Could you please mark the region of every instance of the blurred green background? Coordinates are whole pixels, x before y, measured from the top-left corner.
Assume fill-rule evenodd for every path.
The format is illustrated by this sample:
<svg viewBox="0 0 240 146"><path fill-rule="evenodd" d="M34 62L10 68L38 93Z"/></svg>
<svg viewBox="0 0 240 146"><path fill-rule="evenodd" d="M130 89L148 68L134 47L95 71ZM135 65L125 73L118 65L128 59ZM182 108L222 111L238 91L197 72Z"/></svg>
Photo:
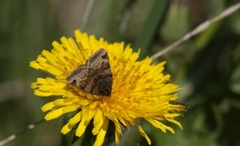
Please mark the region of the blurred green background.
<svg viewBox="0 0 240 146"><path fill-rule="evenodd" d="M141 58L152 55L169 45L193 29L202 22L215 16L228 7L240 1L238 0L143 0L51 0L46 1L40 0L0 0L0 121L0 140L23 129L29 124L43 118L45 114L40 109L43 104L51 100L50 98L41 98L34 96L29 84L38 78L46 75L29 67L29 61L36 59L43 49L51 50L51 42L55 40L59 41L61 36L72 37L75 29L80 28L87 33L96 35L97 38L103 37L110 42L121 41L132 44L134 50L141 48ZM179 118L184 128L183 132L175 125L170 124L176 130L176 134L169 133L165 134L147 124L144 127L152 140L152 146L240 146L240 39L240 10L226 18L216 23L210 27L204 32L194 37L168 53L156 59L155 62L167 60L165 73L171 73L173 82L181 86L179 93L179 102L185 103L188 107L188 111L184 113L184 118ZM41 124L31 131L26 132L16 139L6 145L8 146L66 146L60 131L63 124L63 117L49 122ZM141 138L133 128L124 139L123 144L131 146L140 141L140 145L147 145L145 139Z"/></svg>

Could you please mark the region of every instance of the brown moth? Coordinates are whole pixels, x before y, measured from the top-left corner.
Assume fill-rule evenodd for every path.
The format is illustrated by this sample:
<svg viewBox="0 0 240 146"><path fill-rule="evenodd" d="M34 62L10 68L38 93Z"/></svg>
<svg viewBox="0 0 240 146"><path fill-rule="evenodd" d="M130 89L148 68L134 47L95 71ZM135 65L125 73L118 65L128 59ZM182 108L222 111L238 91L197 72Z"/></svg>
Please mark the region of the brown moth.
<svg viewBox="0 0 240 146"><path fill-rule="evenodd" d="M110 66L109 59L107 52L102 48L96 52L87 60L85 65L80 65L67 76L66 79L68 83L73 85L85 91L94 95L103 96L109 96L111 95L112 85L112 74Z"/></svg>

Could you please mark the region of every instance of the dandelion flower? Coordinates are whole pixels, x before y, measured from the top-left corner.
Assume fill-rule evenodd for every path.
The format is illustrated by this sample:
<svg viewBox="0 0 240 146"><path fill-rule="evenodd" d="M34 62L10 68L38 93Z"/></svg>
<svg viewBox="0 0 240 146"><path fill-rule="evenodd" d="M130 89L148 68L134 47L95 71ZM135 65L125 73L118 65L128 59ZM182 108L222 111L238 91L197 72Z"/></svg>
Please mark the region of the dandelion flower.
<svg viewBox="0 0 240 146"><path fill-rule="evenodd" d="M178 98L176 92L180 87L170 82L170 75L163 73L165 61L157 64L152 64L153 59L147 57L141 61L138 61L139 51L135 53L129 45L125 47L123 43L116 43L110 44L102 38L98 39L85 33L80 32L80 30L75 30L75 39L63 37L61 39L61 43L54 41L52 44L54 48L50 51L43 50L36 60L30 62L30 66L35 69L49 73L51 76L44 78L37 78L36 82L33 82L31 86L34 90L34 94L41 97L50 97L54 96L59 98L53 101L49 102L42 106L42 111L47 113L45 117L47 121L58 118L64 114L74 112L76 112L63 127L61 131L64 135L75 129L75 135L80 138L85 132L87 127L93 122L92 134L97 137L94 142L94 146L99 146L103 144L110 122L114 123L115 142L118 143L123 133L121 127L130 127L136 125L140 134L147 140L148 144L151 144L151 139L147 136L138 119L142 118L157 128L164 132L169 131L175 133L172 128L163 123L163 121L168 121L177 125L182 129L181 125L175 118L181 116L181 112L187 108L183 105L174 103ZM85 89L89 85L103 84L98 79L90 80L96 74L94 70L81 71L83 65L92 65L93 69L96 68L91 63L94 61L88 58L96 59L93 57L96 52L101 52L107 54L107 58L105 58L105 63L110 65L108 72L111 76L107 86L101 86L101 91L106 91L106 94ZM71 82L66 78L80 67L80 76L75 75L76 80ZM85 82L83 86L78 87L76 81L84 78L90 82ZM96 64L99 62L95 60Z"/></svg>

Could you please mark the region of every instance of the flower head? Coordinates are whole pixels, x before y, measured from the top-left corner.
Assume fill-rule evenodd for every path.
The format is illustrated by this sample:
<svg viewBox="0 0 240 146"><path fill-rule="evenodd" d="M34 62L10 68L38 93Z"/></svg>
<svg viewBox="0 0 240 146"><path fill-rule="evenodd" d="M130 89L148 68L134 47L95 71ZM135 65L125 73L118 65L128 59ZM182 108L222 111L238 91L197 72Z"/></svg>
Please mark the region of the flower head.
<svg viewBox="0 0 240 146"><path fill-rule="evenodd" d="M139 118L143 118L155 127L162 130L164 132L169 131L175 133L172 128L162 123L163 119L176 124L181 128L181 124L174 118L182 115L180 111L184 111L186 107L180 104L173 104L177 99L177 94L175 93L179 88L177 85L170 83L170 75L161 73L163 72L165 61L158 64L152 64L152 58L146 58L141 61L137 61L140 52L133 52L130 46L124 47L124 43L116 43L110 44L102 38L98 40L93 36L89 36L76 29L75 34L76 41L72 38L61 37L61 44L55 41L52 43L53 47L51 52L44 50L42 52L35 61L30 62L30 66L35 69L44 71L52 75L51 77L41 78L37 78L37 81L32 83L35 95L45 97L58 96L59 98L42 106L42 112L48 112L45 117L46 120L51 120L57 118L66 113L75 112L77 113L69 119L68 123L62 128L61 133L66 134L76 127L75 135L81 137L85 132L88 125L93 121L93 125L92 134L96 136L95 145L102 145L111 120L114 124L115 128L115 142L118 143L122 134L122 127L130 127L136 124L141 135L151 144L150 140L138 121ZM92 90L85 90L86 84L90 86L96 86L98 79L88 80L94 77L88 74L96 72L95 70L81 71L81 67L85 65L86 69L92 61L88 60L102 48L106 52L108 57L105 61L109 63L111 76L111 82L108 82L111 86L109 94L93 94ZM67 77L80 66L80 72L75 72L82 77L75 76L75 81L71 83ZM84 87L80 88L75 86L77 81L84 78L90 82L85 81ZM97 67L92 66L93 69Z"/></svg>

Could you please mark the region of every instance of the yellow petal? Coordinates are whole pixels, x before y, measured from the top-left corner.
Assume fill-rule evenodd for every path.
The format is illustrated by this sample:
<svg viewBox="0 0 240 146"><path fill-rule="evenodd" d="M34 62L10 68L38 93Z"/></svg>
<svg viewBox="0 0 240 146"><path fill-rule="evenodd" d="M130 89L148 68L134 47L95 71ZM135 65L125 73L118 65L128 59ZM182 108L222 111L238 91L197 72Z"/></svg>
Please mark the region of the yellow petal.
<svg viewBox="0 0 240 146"><path fill-rule="evenodd" d="M53 110L46 114L47 115L43 118L48 121L49 120L50 120L60 117L63 113L62 108L57 109Z"/></svg>
<svg viewBox="0 0 240 146"><path fill-rule="evenodd" d="M147 121L151 123L154 127L161 129L165 134L167 129L168 130L172 133L176 133L175 132L171 127L165 125L159 121L151 119L146 119Z"/></svg>
<svg viewBox="0 0 240 146"><path fill-rule="evenodd" d="M62 133L63 133L64 135L68 133L72 130L72 126L70 129L69 124L68 122L67 124L62 127L61 132Z"/></svg>
<svg viewBox="0 0 240 146"><path fill-rule="evenodd" d="M96 138L96 140L94 144L94 146L101 146L103 144L105 137L105 136L107 132L107 131L109 120L107 119L106 118L101 128L99 133L98 134Z"/></svg>
<svg viewBox="0 0 240 146"><path fill-rule="evenodd" d="M95 115L94 118L94 122L93 120L94 127L92 131L93 135L95 135L99 133L101 127L102 127L105 117L105 115L104 117L101 110L98 110Z"/></svg>
<svg viewBox="0 0 240 146"><path fill-rule="evenodd" d="M150 139L144 131L140 125L137 125L138 130L142 136L146 139L149 145L151 145L151 140Z"/></svg>
<svg viewBox="0 0 240 146"><path fill-rule="evenodd" d="M55 102L48 102L50 103L46 103L46 104L42 106L41 110L44 112L51 110L52 110L55 105L53 103Z"/></svg>
<svg viewBox="0 0 240 146"><path fill-rule="evenodd" d="M82 136L86 129L86 128L91 120L95 114L95 111L92 111L86 110L85 114L84 112L82 118L76 130L76 136L80 137Z"/></svg>

